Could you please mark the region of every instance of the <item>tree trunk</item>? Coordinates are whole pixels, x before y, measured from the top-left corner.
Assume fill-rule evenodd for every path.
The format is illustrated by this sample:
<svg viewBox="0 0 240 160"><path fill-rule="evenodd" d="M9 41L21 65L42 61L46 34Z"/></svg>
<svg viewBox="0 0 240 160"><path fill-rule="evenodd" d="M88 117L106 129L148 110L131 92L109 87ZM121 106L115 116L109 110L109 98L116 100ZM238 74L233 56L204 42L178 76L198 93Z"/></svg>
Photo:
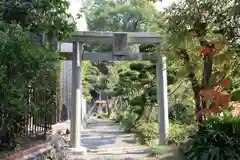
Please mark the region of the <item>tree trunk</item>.
<svg viewBox="0 0 240 160"><path fill-rule="evenodd" d="M149 123L151 119L154 106L153 108L152 105L149 109L149 111L146 119L147 123Z"/></svg>
<svg viewBox="0 0 240 160"><path fill-rule="evenodd" d="M201 89L205 89L212 88L212 84L210 84L210 81L212 73L212 68L213 58L214 57L205 55L203 59L204 63L203 72L202 80ZM207 102L203 101L202 102L202 109L207 108ZM204 116L203 114L202 117Z"/></svg>
<svg viewBox="0 0 240 160"><path fill-rule="evenodd" d="M198 112L202 110L202 106L200 94L200 89L201 89L195 73L195 70L194 65L193 65L187 52L187 50L183 49L185 50L181 50L180 53L185 63L186 68L188 72L188 78L190 81L192 85L192 89L194 93L195 106L195 110L196 116L197 116ZM200 117L195 117L197 118L198 121L202 121L203 119L202 114Z"/></svg>
<svg viewBox="0 0 240 160"><path fill-rule="evenodd" d="M121 97L115 97L114 100L112 107L111 111L112 109L112 111L116 111L116 107L119 101L119 98Z"/></svg>
<svg viewBox="0 0 240 160"><path fill-rule="evenodd" d="M205 55L203 59L204 63L203 69L202 84L200 85L196 77L195 73L195 69L193 65L191 62L190 58L186 50L182 50L181 52L182 58L183 58L186 65L186 68L189 74L188 73L188 78L191 82L193 91L194 92L195 108L196 116L202 109L206 108L207 104L208 103L202 102L200 92L201 89L206 89L210 87L212 87L210 83L210 81L212 73L213 57L210 55ZM203 119L203 114L200 114L198 118L197 116L198 121L202 121Z"/></svg>
<svg viewBox="0 0 240 160"><path fill-rule="evenodd" d="M199 116L199 111L200 111L203 109L202 102L200 94L200 89L196 87L192 87L194 94L195 108L196 120L200 122L203 120L203 114L200 112L201 113Z"/></svg>
<svg viewBox="0 0 240 160"><path fill-rule="evenodd" d="M123 107L123 104L122 95L120 98L120 111Z"/></svg>
<svg viewBox="0 0 240 160"><path fill-rule="evenodd" d="M212 87L210 83L210 79L212 74L212 69L213 57L211 56L204 56L203 60L204 62L203 72L202 83L202 89L206 89L207 88Z"/></svg>
<svg viewBox="0 0 240 160"><path fill-rule="evenodd" d="M138 110L134 112L134 113L138 115L137 119L136 120L137 123L144 115L145 111L145 107L143 106L140 107L142 108Z"/></svg>
<svg viewBox="0 0 240 160"><path fill-rule="evenodd" d="M106 96L106 103L107 111L107 115L109 118L111 114L111 110L109 102L109 98L110 97Z"/></svg>

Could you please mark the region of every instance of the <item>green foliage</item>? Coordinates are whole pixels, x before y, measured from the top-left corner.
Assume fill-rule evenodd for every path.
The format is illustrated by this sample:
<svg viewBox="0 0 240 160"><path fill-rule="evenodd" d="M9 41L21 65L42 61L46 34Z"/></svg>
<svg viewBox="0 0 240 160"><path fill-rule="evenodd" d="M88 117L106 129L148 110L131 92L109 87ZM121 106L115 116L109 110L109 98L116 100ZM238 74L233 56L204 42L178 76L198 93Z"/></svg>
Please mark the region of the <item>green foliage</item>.
<svg viewBox="0 0 240 160"><path fill-rule="evenodd" d="M145 107L153 107L155 106L157 102L156 97L156 83L155 78L156 80L155 64L150 62L133 62L129 64L129 69L124 69L126 70L121 69L119 72L119 81L116 87L115 91L117 96L122 96L126 97L127 103L133 107L132 112L138 114L138 120L143 117L143 115L145 111ZM174 74L170 71L169 75L174 76ZM170 84L175 82L175 79L172 83L171 81Z"/></svg>
<svg viewBox="0 0 240 160"><path fill-rule="evenodd" d="M120 120L120 126L122 130L122 131L126 132L130 132L134 129L136 122L136 118L137 120L138 115L132 112L128 109L125 111L124 111Z"/></svg>
<svg viewBox="0 0 240 160"><path fill-rule="evenodd" d="M96 69L98 68L94 66L90 63L87 63L86 70L84 70L85 72L85 80L86 80L88 84L88 88L91 89L95 88L94 87L94 83L95 84L97 83L97 79L99 78L97 78L100 74L98 69Z"/></svg>
<svg viewBox="0 0 240 160"><path fill-rule="evenodd" d="M168 160L185 160L185 158L182 154L180 151L179 153L178 146L173 145L169 145L163 146L165 145L163 145L159 146L153 147L151 151L150 156L159 157L167 157L163 159Z"/></svg>
<svg viewBox="0 0 240 160"><path fill-rule="evenodd" d="M196 128L194 125L186 125L194 120L194 110L200 106L193 107L199 96L198 94L201 88L206 88L210 86L215 86L219 81L227 76L236 75L236 71L239 66L239 32L239 11L240 6L237 0L224 1L220 0L212 1L183 1L176 5L174 5L165 13L160 13L156 17L152 6L142 0L118 1L109 1L103 0L99 1L93 1L87 8L87 16L91 30L108 31L145 31L152 30L161 32L164 41L161 45L155 46L140 46L141 52L145 52L149 51L159 53L165 53L168 57L168 88L169 92L170 116L171 122L169 130L169 140L182 141L190 138L186 152L188 156L195 156L195 159L228 159L240 159L229 155L239 155L239 141L236 137L236 132L233 133L232 128L237 129L233 124L233 120L223 121L220 116L213 121L209 119L203 122L203 127ZM114 77L118 80L114 83L110 83L109 76L104 77L100 77L96 88L111 90L108 95L117 97L121 97L121 104L128 107L119 107L119 114L117 111L116 121L120 122L123 130L130 131L135 128L137 138L141 144L145 144L152 145L158 136L157 122L146 123L143 115L146 108L156 107L156 85L155 81L156 75L155 68L155 64L150 62L121 62L117 65L119 68L119 73L114 72ZM200 54L198 48L212 46L217 55L207 57ZM109 46L98 46L93 49L96 51L110 51ZM238 86L233 93L232 100L238 100ZM118 67L113 67L116 71Z"/></svg>
<svg viewBox="0 0 240 160"><path fill-rule="evenodd" d="M90 68L91 66L89 62L87 61L83 61L82 68L83 66L82 71L82 76L83 90L83 94L86 100L90 100L92 98L90 94L89 87L90 89L89 85L88 76L88 72L91 71Z"/></svg>
<svg viewBox="0 0 240 160"><path fill-rule="evenodd" d="M169 139L170 141L174 141L180 143L183 141L184 141L189 137L187 136L193 135L196 130L195 126L194 125L190 125L178 123L170 123L169 130Z"/></svg>
<svg viewBox="0 0 240 160"><path fill-rule="evenodd" d="M156 122L148 123L140 121L139 121L136 126L136 131L135 129L136 137L137 141L141 144L152 146L155 145L157 139L159 135L158 130L158 126Z"/></svg>
<svg viewBox="0 0 240 160"><path fill-rule="evenodd" d="M240 99L240 89L236 89L232 91L231 96L231 101L239 101Z"/></svg>
<svg viewBox="0 0 240 160"><path fill-rule="evenodd" d="M89 27L91 30L104 31L146 31L152 23L155 23L155 19L157 14L157 12L153 5L149 2L145 0L135 0L125 1L125 0L120 2L112 0L104 0L98 1L100 0L95 0L93 1L89 1L88 7L85 9L87 14L87 18L89 23Z"/></svg>
<svg viewBox="0 0 240 160"><path fill-rule="evenodd" d="M69 6L68 1L64 0L53 1L49 0L34 1L10 0L4 0L0 2L0 20L1 24L4 23L11 24L11 23L20 25L22 27L26 30L42 35L44 33L49 36L61 40L69 36L70 36L71 32L75 29L75 24L71 15L66 12Z"/></svg>
<svg viewBox="0 0 240 160"><path fill-rule="evenodd" d="M104 114L97 114L96 117L100 119L108 119L108 117L109 119L108 114L102 113Z"/></svg>
<svg viewBox="0 0 240 160"><path fill-rule="evenodd" d="M21 28L12 27L0 32L0 61L1 65L0 78L0 111L1 113L0 130L6 133L13 131L17 133L21 126L26 115L33 116L38 113L43 115L47 113L50 117L55 112L54 108L56 107L56 88L57 72L59 67L59 63L60 58L57 52L47 46L48 45L39 46L29 39L29 32L23 32ZM34 90L34 95L37 99L31 99L31 105L29 105L29 96L28 98L29 87ZM40 96L44 94L44 96Z"/></svg>
<svg viewBox="0 0 240 160"><path fill-rule="evenodd" d="M129 104L132 106L139 106L137 105L141 106L144 106L145 102L145 98L142 96L137 96L133 98L129 101Z"/></svg>
<svg viewBox="0 0 240 160"><path fill-rule="evenodd" d="M239 44L238 42L239 38L237 30L239 30L239 22L236 23L235 20L239 19L239 11L240 6L238 0L209 0L207 1L182 1L170 7L163 15L164 23L159 22L160 26L160 31L163 35L164 43L158 46L158 53L164 52L163 53L167 54L168 59L173 61L178 68L176 72L178 79L183 79L187 78L192 84L192 90L194 94L195 106L195 110L200 110L199 95L200 89L209 88L218 85L221 81L227 77L234 76L239 67ZM214 50L214 56L208 55L203 55L200 50L204 48L209 48Z"/></svg>
<svg viewBox="0 0 240 160"><path fill-rule="evenodd" d="M0 64L0 113L1 117L0 126L0 136L4 136L8 135L8 142L14 140L14 136L17 134L21 134L22 130L25 126L26 117L33 117L40 116L39 123L43 124L52 123L52 116L54 118L57 100L56 94L57 84L57 80L59 69L60 56L52 44L44 42L40 45L35 43L36 37L43 34L51 41L56 39L61 40L69 36L75 27L75 24L70 14L66 13L69 5L67 1L64 0L54 1L45 0L39 1L5 0L0 2ZM33 33L32 39L30 41L30 32Z"/></svg>
<svg viewBox="0 0 240 160"><path fill-rule="evenodd" d="M153 22L154 24L157 13L154 7L150 2L143 0L120 1L113 1L103 0L99 1L95 0L93 1L89 1L85 10L87 17L90 30L105 31L146 31ZM128 101L135 96L135 90L140 89L136 85L148 84L151 79L151 74L141 72L130 69L128 69L129 63L131 64L131 62L121 62L118 64L114 62L112 66L108 64L109 69L113 68L113 72L104 77L109 80L105 83L100 82L103 77L99 77L99 81L95 83L94 88L97 90L103 90L107 95L116 97L121 96L127 101ZM111 46L105 45L96 45L89 47L93 51L98 52L102 52L111 51ZM138 66L142 64L146 67L146 63L138 63ZM122 72L116 73L116 72L120 67ZM152 46L145 46L145 49L154 47ZM142 76L141 81L138 82L139 76ZM136 87L136 89L133 88Z"/></svg>
<svg viewBox="0 0 240 160"><path fill-rule="evenodd" d="M177 103L175 104L170 106L169 109L169 119L175 122L182 123L187 123L189 124L193 122L194 120L194 115L195 117L194 111L194 107L192 106L190 106L182 104Z"/></svg>
<svg viewBox="0 0 240 160"><path fill-rule="evenodd" d="M112 116L112 120L113 120L117 123L121 123L121 121L123 118L123 113L122 115L123 111L116 111L114 112L113 112ZM113 114L114 114L114 115L113 116Z"/></svg>
<svg viewBox="0 0 240 160"><path fill-rule="evenodd" d="M188 137L191 139L185 144L184 151L187 159L191 159L212 160L223 160L228 159L235 160L240 159L240 146L239 148L240 140L240 116L234 116L230 114L225 114L222 116L214 116L210 117L201 124L199 126L198 130L195 135Z"/></svg>
<svg viewBox="0 0 240 160"><path fill-rule="evenodd" d="M158 146L160 145L157 146L152 148L150 155L153 156L158 156L166 154L170 152L171 150L172 149L168 146L162 145Z"/></svg>
<svg viewBox="0 0 240 160"><path fill-rule="evenodd" d="M152 146L156 145L158 138L159 134L158 129L158 123L156 122L151 122L147 123L143 121L139 121L136 125L136 129L135 131L137 139L141 144L146 144ZM193 125L190 126L185 124L171 123L170 122L169 131L169 139L170 141L174 141L180 143L187 139L188 137L195 133L196 129L197 128Z"/></svg>
<svg viewBox="0 0 240 160"><path fill-rule="evenodd" d="M102 75L90 74L88 80L93 88L99 92L101 91L110 96L117 97L121 97L126 105L131 105L131 112L137 114L137 121L144 117L145 107L155 107L157 102L156 97L156 67L155 63L134 61L135 62L122 62L107 64L107 66L117 72L112 72L107 75ZM88 3L87 7L84 9L86 12L90 30L105 31L148 31L153 26L157 26L158 13L150 2L145 0L115 1L104 0L100 1L95 0ZM87 47L91 50L97 52L102 52L111 51L111 47L107 45L94 45ZM168 85L172 84L176 82L175 72L176 68L173 69L169 66ZM156 48L156 45L140 45L140 52L154 52ZM99 62L93 62L93 66L97 67L99 71ZM117 119L122 116L116 116ZM103 81L103 79L107 79L107 81ZM151 117L150 115L146 117Z"/></svg>

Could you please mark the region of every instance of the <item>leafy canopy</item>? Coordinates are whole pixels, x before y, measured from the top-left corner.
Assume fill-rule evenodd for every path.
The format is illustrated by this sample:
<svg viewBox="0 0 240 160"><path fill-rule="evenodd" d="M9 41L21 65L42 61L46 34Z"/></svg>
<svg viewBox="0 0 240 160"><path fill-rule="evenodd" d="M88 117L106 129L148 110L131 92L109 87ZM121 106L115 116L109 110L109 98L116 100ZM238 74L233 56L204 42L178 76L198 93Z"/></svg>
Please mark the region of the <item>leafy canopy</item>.
<svg viewBox="0 0 240 160"><path fill-rule="evenodd" d="M4 24L18 24L25 29L35 33L42 34L44 33L50 36L61 40L66 37L70 35L73 30L74 30L75 24L71 15L67 11L69 5L68 1L64 0L43 0L39 1L19 0L2 0L0 3L0 20L2 28Z"/></svg>

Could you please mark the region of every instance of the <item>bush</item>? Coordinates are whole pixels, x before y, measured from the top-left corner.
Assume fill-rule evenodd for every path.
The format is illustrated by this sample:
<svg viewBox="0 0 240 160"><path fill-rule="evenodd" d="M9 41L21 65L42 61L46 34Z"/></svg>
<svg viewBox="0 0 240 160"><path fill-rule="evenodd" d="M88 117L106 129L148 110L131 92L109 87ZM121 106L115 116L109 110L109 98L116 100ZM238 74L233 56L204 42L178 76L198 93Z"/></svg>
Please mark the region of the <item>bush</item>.
<svg viewBox="0 0 240 160"><path fill-rule="evenodd" d="M120 120L120 126L122 131L126 132L130 132L135 128L136 120L138 116L137 114L133 113L128 110L126 110L123 114Z"/></svg>
<svg viewBox="0 0 240 160"><path fill-rule="evenodd" d="M150 156L158 156L166 154L170 152L171 152L171 148L168 146L161 146L163 145L159 146L153 147L151 151Z"/></svg>
<svg viewBox="0 0 240 160"><path fill-rule="evenodd" d="M102 113L104 114L97 114L96 117L100 119L108 119L108 117L109 119L108 114Z"/></svg>
<svg viewBox="0 0 240 160"><path fill-rule="evenodd" d="M0 113L1 117L0 124L0 136L7 137L6 141L10 142L10 138L13 142L16 136L22 132L24 132L23 128L25 127L26 120L26 116L31 117L39 116L42 117L47 115L51 119L51 115L55 114L56 98L56 87L57 73L60 55L51 48L46 45L41 46L30 40L28 32L24 32L21 28L13 26L3 31L0 31L0 70ZM29 94L30 88L33 93ZM32 104L29 104L30 100ZM1 139L2 144L4 143Z"/></svg>
<svg viewBox="0 0 240 160"><path fill-rule="evenodd" d="M150 156L159 157L159 158L161 157L165 157L164 160L185 160L185 157L181 154L183 153L179 152L178 146L170 145L166 146L168 145L159 145L161 146L157 146L153 148L152 149L150 155Z"/></svg>
<svg viewBox="0 0 240 160"><path fill-rule="evenodd" d="M178 103L177 104L171 105L169 108L169 119L172 121L180 123L187 123L187 124L191 123L195 121L194 107L192 106L182 104Z"/></svg>
<svg viewBox="0 0 240 160"><path fill-rule="evenodd" d="M155 122L148 123L140 121L136 126L136 135L137 139L140 144L153 145L157 142L159 133L158 130L158 124L159 123ZM184 124L170 123L169 130L169 140L171 141L175 141L180 142L186 139L187 139L187 137L193 134L195 129L191 126Z"/></svg>
<svg viewBox="0 0 240 160"><path fill-rule="evenodd" d="M136 126L136 132L135 130L136 136L136 138L139 143L145 145L145 144L151 146L153 146L158 138L158 124L155 122L148 123L144 122L142 122L140 121Z"/></svg>
<svg viewBox="0 0 240 160"><path fill-rule="evenodd" d="M185 144L183 149L186 159L216 160L239 160L240 158L240 116L226 115L220 117L214 116L208 117L208 119L204 121L199 125L198 130L195 134L189 137L189 141Z"/></svg>
<svg viewBox="0 0 240 160"><path fill-rule="evenodd" d="M116 110L112 112L110 116L110 119L117 123L120 123L122 121L123 117L123 112L121 109L120 111Z"/></svg>
<svg viewBox="0 0 240 160"><path fill-rule="evenodd" d="M188 137L189 136L195 133L196 129L197 128L193 125L182 124L176 123L170 123L169 130L169 139L170 141L174 141L181 142L187 139Z"/></svg>

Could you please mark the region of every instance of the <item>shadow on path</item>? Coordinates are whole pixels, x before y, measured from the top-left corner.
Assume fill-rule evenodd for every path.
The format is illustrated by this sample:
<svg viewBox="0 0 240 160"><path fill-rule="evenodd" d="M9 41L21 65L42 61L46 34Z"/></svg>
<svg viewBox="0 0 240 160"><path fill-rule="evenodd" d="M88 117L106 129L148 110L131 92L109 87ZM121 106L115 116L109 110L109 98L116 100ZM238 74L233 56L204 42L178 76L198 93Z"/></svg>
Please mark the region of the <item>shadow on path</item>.
<svg viewBox="0 0 240 160"><path fill-rule="evenodd" d="M118 135L120 135L121 132L120 131L118 124L112 123L114 122L98 119L94 117L91 117L88 123L88 128L84 131L82 136L81 138L81 142L83 146L89 149L96 149L102 146L107 145L114 144Z"/></svg>
<svg viewBox="0 0 240 160"><path fill-rule="evenodd" d="M111 136L113 137L107 137L93 138L89 137L80 139L82 140L82 146L83 146L89 149L96 149L100 146L108 144L114 144L116 139L116 136Z"/></svg>
<svg viewBox="0 0 240 160"><path fill-rule="evenodd" d="M88 128L84 130L82 134L81 139L82 146L86 147L88 149L90 158L106 158L115 159L130 158L139 159L147 156L149 152L149 148L138 145L136 143L135 139L134 134L129 134L123 133L121 132L119 124L113 122L109 120L98 119L94 117L91 117L88 122Z"/></svg>

